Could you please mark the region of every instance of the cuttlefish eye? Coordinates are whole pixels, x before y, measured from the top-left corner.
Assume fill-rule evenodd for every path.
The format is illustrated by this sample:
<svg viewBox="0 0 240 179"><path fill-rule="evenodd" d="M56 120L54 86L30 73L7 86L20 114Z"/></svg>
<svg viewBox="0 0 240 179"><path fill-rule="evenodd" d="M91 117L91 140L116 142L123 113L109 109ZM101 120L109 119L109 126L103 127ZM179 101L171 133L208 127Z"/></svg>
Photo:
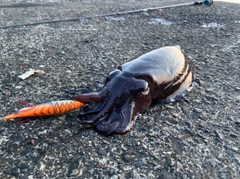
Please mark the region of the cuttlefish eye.
<svg viewBox="0 0 240 179"><path fill-rule="evenodd" d="M133 83L129 86L129 91L131 91L132 96L139 96L139 97L143 95L148 95L150 91L150 88L148 82L144 80L136 78L135 77L133 81L135 81L134 86Z"/></svg>
<svg viewBox="0 0 240 179"><path fill-rule="evenodd" d="M142 92L143 95L148 95L150 90L149 86L146 87L148 88L145 88Z"/></svg>
<svg viewBox="0 0 240 179"><path fill-rule="evenodd" d="M105 81L105 85L111 80L115 78L115 77L121 73L122 72L118 69L115 70L111 72L110 72Z"/></svg>

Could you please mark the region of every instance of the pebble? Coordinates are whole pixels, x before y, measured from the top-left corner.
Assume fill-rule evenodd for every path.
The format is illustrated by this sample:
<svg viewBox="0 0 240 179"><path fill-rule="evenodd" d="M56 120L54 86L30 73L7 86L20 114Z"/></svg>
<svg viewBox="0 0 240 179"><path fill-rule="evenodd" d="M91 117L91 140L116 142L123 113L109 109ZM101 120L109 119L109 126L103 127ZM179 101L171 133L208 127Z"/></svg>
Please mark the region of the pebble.
<svg viewBox="0 0 240 179"><path fill-rule="evenodd" d="M201 113L202 111L202 110L198 108L194 108L194 112Z"/></svg>
<svg viewBox="0 0 240 179"><path fill-rule="evenodd" d="M183 166L178 160L176 163L176 171L179 172L180 172L181 169L182 171Z"/></svg>
<svg viewBox="0 0 240 179"><path fill-rule="evenodd" d="M239 137L237 135L237 134L230 133L229 136L235 138Z"/></svg>
<svg viewBox="0 0 240 179"><path fill-rule="evenodd" d="M190 128L192 127L192 123L190 121L186 121L185 123L189 129Z"/></svg>
<svg viewBox="0 0 240 179"><path fill-rule="evenodd" d="M30 141L32 145L35 145L35 140L33 139Z"/></svg>
<svg viewBox="0 0 240 179"><path fill-rule="evenodd" d="M234 97L239 101L240 101L240 95L238 96Z"/></svg>
<svg viewBox="0 0 240 179"><path fill-rule="evenodd" d="M235 152L238 152L238 148L233 146L232 147L231 149Z"/></svg>
<svg viewBox="0 0 240 179"><path fill-rule="evenodd" d="M23 87L19 85L14 87L17 89L22 89Z"/></svg>
<svg viewBox="0 0 240 179"><path fill-rule="evenodd" d="M225 139L224 138L223 134L217 130L214 131L217 137L221 140Z"/></svg>
<svg viewBox="0 0 240 179"><path fill-rule="evenodd" d="M240 91L240 87L235 87L235 90Z"/></svg>
<svg viewBox="0 0 240 179"><path fill-rule="evenodd" d="M142 159L143 160L138 160L135 164L136 167L140 167L144 165L146 165L146 161Z"/></svg>

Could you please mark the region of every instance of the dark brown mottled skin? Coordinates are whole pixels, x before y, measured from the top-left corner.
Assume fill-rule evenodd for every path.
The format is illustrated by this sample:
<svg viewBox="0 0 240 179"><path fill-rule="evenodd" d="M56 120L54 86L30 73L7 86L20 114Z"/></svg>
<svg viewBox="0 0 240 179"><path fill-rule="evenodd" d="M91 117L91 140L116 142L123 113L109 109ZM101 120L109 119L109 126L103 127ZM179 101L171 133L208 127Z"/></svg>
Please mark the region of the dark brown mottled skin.
<svg viewBox="0 0 240 179"><path fill-rule="evenodd" d="M78 100L90 104L82 108L81 111L80 116L82 120L82 124L87 127L93 127L100 132L107 135L113 133L123 134L130 130L134 124L137 112L142 112L148 109L152 103L164 102L166 103L178 100L189 92L191 88L193 78L191 66L179 46L168 46L170 47L165 47L154 50L135 59L120 66L109 74L105 81L104 86L99 92L78 95L73 97L74 100Z"/></svg>

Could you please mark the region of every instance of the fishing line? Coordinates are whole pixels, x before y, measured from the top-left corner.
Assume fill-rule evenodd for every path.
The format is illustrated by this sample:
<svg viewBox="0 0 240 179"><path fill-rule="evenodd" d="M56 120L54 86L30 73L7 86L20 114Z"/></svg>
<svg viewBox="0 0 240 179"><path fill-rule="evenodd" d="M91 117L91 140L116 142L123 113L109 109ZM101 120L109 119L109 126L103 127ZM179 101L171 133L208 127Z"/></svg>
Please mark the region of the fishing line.
<svg viewBox="0 0 240 179"><path fill-rule="evenodd" d="M140 9L134 10L124 11L113 13L102 14L98 15L81 17L73 18L62 19L45 21L33 22L29 23L19 24L7 26L1 26L0 29L4 29L18 27L35 25L46 24L62 22L71 21L78 21L82 19L90 19L99 18L103 17L120 15L137 13L142 12L151 11L161 9L177 7L184 6L197 5L201 5L210 6L213 2L213 0L205 0L203 1L199 1L187 3L183 3L179 4L171 5L157 7L153 7Z"/></svg>

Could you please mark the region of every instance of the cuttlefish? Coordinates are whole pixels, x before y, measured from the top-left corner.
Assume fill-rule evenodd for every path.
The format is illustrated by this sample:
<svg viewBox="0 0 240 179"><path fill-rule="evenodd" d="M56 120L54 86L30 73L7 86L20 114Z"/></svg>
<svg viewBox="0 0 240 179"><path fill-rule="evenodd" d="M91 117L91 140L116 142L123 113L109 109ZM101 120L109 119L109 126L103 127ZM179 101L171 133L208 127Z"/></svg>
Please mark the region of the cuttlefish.
<svg viewBox="0 0 240 179"><path fill-rule="evenodd" d="M82 124L87 127L93 127L99 132L108 135L112 133L116 133L121 134L125 133L131 129L135 122L137 113L145 111L153 104L162 103L169 103L178 100L190 92L192 88L193 77L192 66L188 59L179 46L167 46L149 52L120 66L116 70L111 71L105 80L103 88L99 92L95 92L84 94L80 94L72 97L73 100L79 101L90 105L85 105L80 112L80 117L82 120Z"/></svg>

